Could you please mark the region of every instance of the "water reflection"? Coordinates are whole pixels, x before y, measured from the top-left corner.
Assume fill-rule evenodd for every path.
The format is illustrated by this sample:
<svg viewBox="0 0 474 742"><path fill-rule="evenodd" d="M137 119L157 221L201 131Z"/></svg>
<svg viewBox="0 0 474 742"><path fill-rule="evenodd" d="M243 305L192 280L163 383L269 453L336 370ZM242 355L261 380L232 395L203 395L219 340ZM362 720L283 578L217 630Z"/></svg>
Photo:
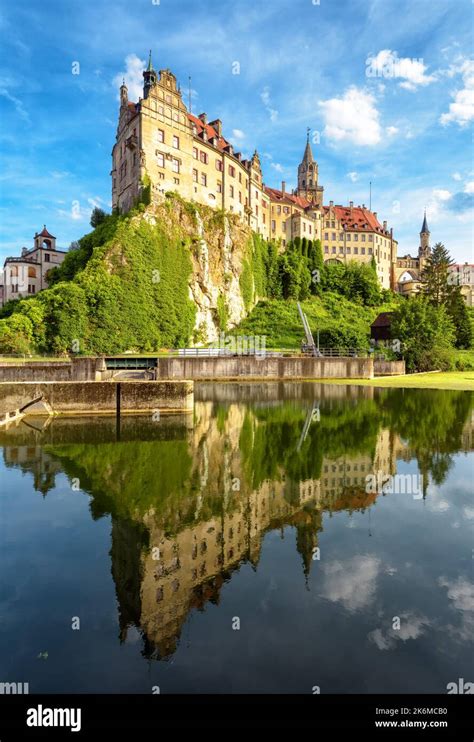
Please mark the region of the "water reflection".
<svg viewBox="0 0 474 742"><path fill-rule="evenodd" d="M429 485L441 485L451 470L454 453L473 450L472 396L464 392L441 392L271 383L267 384L203 385L197 387L194 417L163 417L158 423L145 418L123 418L118 441L115 419L58 419L53 422L29 419L0 434L5 467L15 467L32 476L34 489L45 496L54 488L57 475L62 472L91 496L90 509L94 520L111 515L111 567L119 609L120 642L124 642L132 626L140 629L144 656L163 660L174 655L185 623L192 610L202 611L207 603L219 604L221 588L245 562L257 567L265 534L292 526L306 586L312 569L319 569L318 540L334 514L369 511L384 491L367 492L367 476L376 473L392 476L404 462L416 461L423 483L423 498L429 497ZM339 601L350 613L359 610L371 600L380 563L378 556L365 555L355 564L336 560L326 567L320 593L328 601ZM403 635L379 628L369 633L369 640L382 650L392 647ZM429 622L421 616L406 613L404 627L413 637L422 634ZM452 600L462 600L462 594L446 582L444 586Z"/></svg>

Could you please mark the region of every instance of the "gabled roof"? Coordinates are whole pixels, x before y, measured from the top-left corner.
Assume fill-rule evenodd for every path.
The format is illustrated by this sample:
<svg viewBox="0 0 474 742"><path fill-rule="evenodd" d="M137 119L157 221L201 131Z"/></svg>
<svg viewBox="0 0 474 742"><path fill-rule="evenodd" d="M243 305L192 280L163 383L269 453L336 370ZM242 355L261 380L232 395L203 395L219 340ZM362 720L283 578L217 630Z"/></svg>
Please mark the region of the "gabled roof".
<svg viewBox="0 0 474 742"><path fill-rule="evenodd" d="M379 314L371 325L372 328L379 327L390 327L393 315L393 312L383 312Z"/></svg>
<svg viewBox="0 0 474 742"><path fill-rule="evenodd" d="M294 204L305 210L313 206L313 204L304 198L299 196L294 195L285 191L285 194L280 190L272 188L265 186L264 188L265 192L270 198L271 201L277 201L283 203L290 204Z"/></svg>
<svg viewBox="0 0 474 742"><path fill-rule="evenodd" d="M348 207L336 205L332 208L336 217L347 230L362 231L375 231L383 234L384 230L374 213L367 209L362 207ZM325 215L330 212L330 207L324 206Z"/></svg>

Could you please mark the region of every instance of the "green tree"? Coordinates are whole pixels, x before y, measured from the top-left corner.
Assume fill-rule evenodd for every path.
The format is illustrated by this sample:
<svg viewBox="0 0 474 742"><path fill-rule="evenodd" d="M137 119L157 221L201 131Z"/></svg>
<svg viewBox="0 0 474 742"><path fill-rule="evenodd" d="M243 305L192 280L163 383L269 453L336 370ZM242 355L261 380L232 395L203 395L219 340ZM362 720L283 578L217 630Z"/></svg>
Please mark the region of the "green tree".
<svg viewBox="0 0 474 742"><path fill-rule="evenodd" d="M19 313L15 313L4 319L0 319L0 352L4 353L23 354L28 354L32 352L33 348L33 327L29 318Z"/></svg>
<svg viewBox="0 0 474 742"><path fill-rule="evenodd" d="M422 371L440 368L444 370L450 367L450 354L455 338L455 330L451 319L443 305L437 306L432 303L424 296L418 296L402 302L394 313L392 320L392 338L398 340L401 345L401 352L406 362L407 370L412 371L418 370Z"/></svg>
<svg viewBox="0 0 474 742"><path fill-rule="evenodd" d="M447 303L452 288L449 282L449 267L453 262L448 251L442 243L438 242L433 248L425 266L422 272L421 279L423 286L423 292L429 299L433 303L438 305Z"/></svg>
<svg viewBox="0 0 474 742"><path fill-rule="evenodd" d="M456 337L455 344L457 348L464 349L470 348L472 344L472 328L467 307L461 293L460 287L456 286L452 289L446 305L447 311L453 322L455 329Z"/></svg>
<svg viewBox="0 0 474 742"><path fill-rule="evenodd" d="M105 221L108 215L107 216L106 212L98 207L94 207L91 213L90 223L93 228L95 228ZM76 248L72 248L72 242L71 246L72 250Z"/></svg>

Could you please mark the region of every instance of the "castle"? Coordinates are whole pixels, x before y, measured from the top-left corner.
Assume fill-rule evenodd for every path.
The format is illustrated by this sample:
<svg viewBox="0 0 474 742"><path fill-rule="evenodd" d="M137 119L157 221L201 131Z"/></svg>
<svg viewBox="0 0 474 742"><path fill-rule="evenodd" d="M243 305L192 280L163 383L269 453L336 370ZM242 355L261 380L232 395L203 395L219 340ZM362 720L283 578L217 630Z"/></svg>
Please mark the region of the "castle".
<svg viewBox="0 0 474 742"><path fill-rule="evenodd" d="M140 195L144 184L149 182L152 201L159 202L168 191L177 191L183 198L236 213L254 231L269 239L279 240L282 248L297 237L321 241L324 261L345 263L352 260L369 264L375 259L378 278L383 288L396 288L397 243L385 220L380 224L376 212L349 202L348 206L335 205L332 200L327 207L323 202L324 188L318 181L318 165L314 158L308 133L303 158L298 167L297 188L294 192L287 191L284 181L279 190L265 185L259 156L256 150L250 159L245 159L224 136L220 118L209 121L205 112L196 117L187 109L175 76L169 69L154 70L151 55L144 75L143 97L136 103L129 101L127 87L124 81L120 89L120 107L116 141L112 153L112 206L122 212L128 211Z"/></svg>

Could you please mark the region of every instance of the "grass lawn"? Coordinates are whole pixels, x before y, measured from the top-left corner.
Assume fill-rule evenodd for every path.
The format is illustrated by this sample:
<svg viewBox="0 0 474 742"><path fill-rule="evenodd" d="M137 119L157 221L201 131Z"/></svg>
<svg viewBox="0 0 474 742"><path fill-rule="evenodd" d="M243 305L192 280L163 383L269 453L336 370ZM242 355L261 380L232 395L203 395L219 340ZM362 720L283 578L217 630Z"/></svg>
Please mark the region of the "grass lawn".
<svg viewBox="0 0 474 742"><path fill-rule="evenodd" d="M402 388L421 388L444 389L474 391L474 371L464 371L460 372L434 372L392 377L377 377L371 380L361 379L339 379L331 380L325 379L319 380L325 383L365 385L368 386Z"/></svg>

